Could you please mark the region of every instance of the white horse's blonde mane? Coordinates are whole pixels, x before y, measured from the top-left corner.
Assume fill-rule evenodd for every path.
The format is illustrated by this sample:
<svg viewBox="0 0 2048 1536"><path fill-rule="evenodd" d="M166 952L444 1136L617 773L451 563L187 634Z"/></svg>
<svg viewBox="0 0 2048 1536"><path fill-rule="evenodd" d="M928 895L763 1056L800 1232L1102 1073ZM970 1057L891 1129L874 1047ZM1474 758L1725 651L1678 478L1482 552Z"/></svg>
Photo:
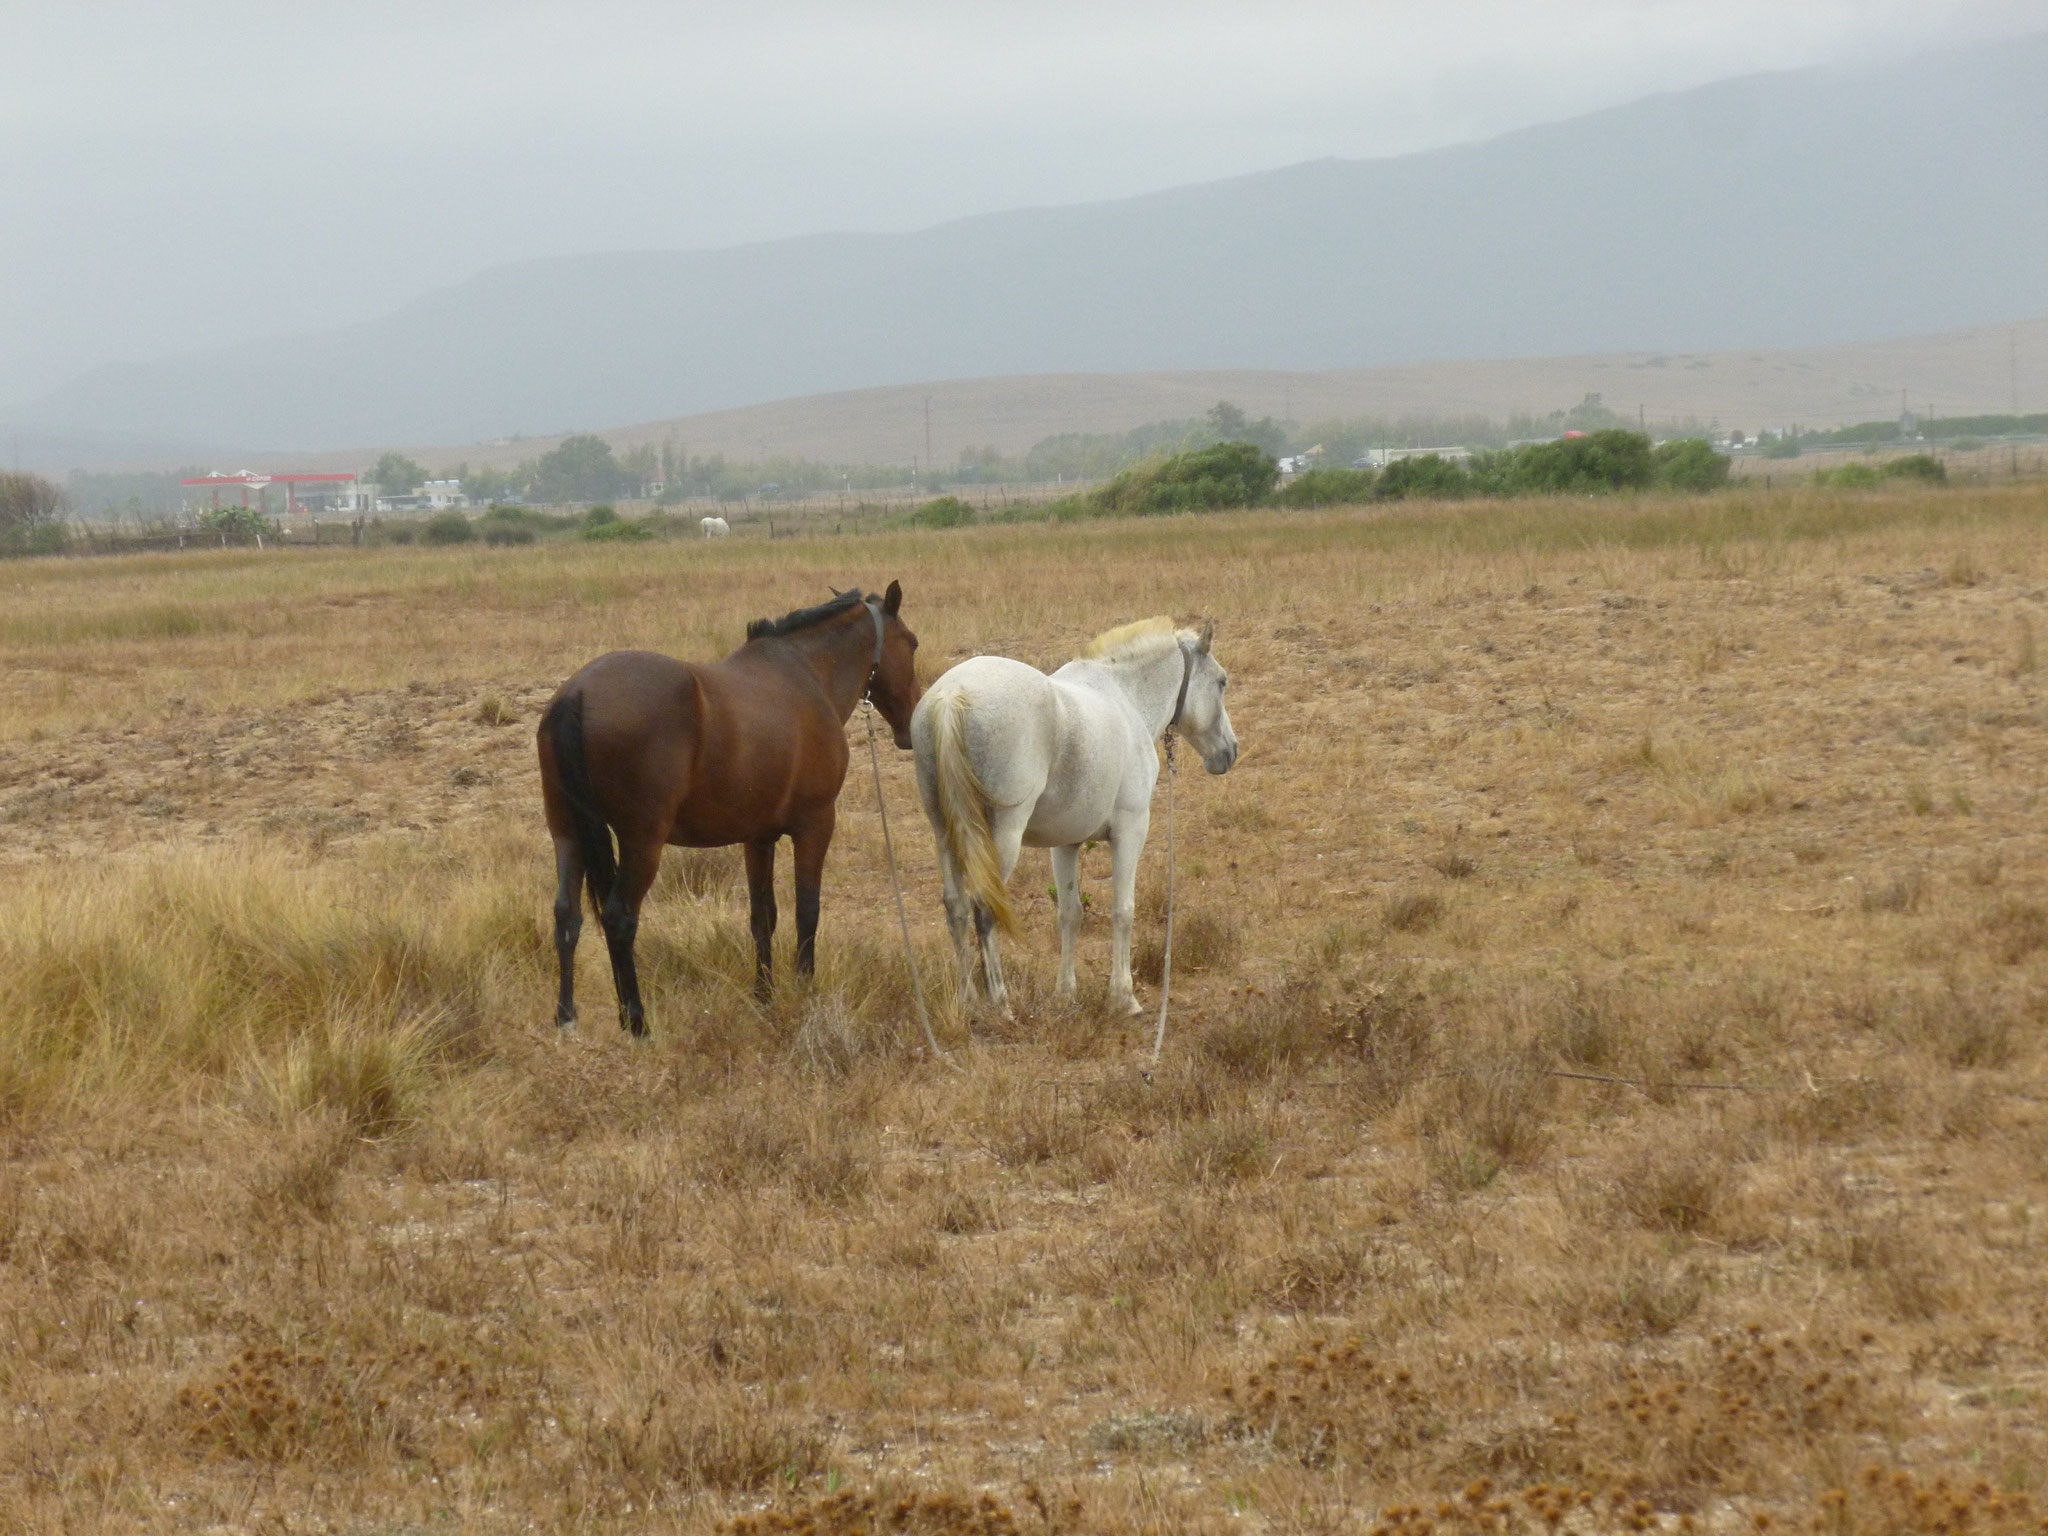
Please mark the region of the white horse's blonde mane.
<svg viewBox="0 0 2048 1536"><path fill-rule="evenodd" d="M1143 661L1172 648L1179 643L1178 633L1170 616L1160 615L1115 627L1094 637L1081 652L1081 658L1110 663Z"/></svg>

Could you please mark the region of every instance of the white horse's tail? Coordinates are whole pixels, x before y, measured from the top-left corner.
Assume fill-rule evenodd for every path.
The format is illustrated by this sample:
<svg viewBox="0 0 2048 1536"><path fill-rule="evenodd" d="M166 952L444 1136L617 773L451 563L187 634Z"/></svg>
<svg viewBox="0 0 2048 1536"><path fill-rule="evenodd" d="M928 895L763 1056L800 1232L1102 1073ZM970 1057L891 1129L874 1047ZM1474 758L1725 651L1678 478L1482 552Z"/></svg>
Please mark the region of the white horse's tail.
<svg viewBox="0 0 2048 1536"><path fill-rule="evenodd" d="M1005 933L1014 932L1015 921L991 830L988 797L974 770L967 748L966 716L971 704L965 691L957 688L934 709L933 730L936 797L945 838L969 900L989 913L996 926Z"/></svg>

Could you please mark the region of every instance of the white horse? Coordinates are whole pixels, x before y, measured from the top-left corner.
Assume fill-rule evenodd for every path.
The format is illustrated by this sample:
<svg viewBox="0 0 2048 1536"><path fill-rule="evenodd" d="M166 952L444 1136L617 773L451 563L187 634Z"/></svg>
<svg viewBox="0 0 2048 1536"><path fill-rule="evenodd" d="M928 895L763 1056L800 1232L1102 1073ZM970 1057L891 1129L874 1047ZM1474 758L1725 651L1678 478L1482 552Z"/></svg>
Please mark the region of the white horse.
<svg viewBox="0 0 2048 1536"><path fill-rule="evenodd" d="M726 520L717 516L705 516L699 523L705 538L721 538L730 535L730 526Z"/></svg>
<svg viewBox="0 0 2048 1536"><path fill-rule="evenodd" d="M960 968L960 999L971 1003L973 982L967 923L974 920L991 1005L1010 1015L996 932L1015 927L1005 885L1024 844L1049 848L1057 888L1061 949L1058 989L1064 995L1075 991L1074 948L1081 915L1079 856L1082 842L1107 838L1113 854L1111 1005L1138 1014L1129 958L1136 876L1159 768L1155 745L1170 726L1183 733L1213 775L1228 772L1239 753L1224 701L1226 674L1212 653L1213 622L1196 631L1177 629L1163 616L1109 630L1050 676L1014 659L981 655L953 667L928 689L910 721L919 791L937 843L948 923Z"/></svg>

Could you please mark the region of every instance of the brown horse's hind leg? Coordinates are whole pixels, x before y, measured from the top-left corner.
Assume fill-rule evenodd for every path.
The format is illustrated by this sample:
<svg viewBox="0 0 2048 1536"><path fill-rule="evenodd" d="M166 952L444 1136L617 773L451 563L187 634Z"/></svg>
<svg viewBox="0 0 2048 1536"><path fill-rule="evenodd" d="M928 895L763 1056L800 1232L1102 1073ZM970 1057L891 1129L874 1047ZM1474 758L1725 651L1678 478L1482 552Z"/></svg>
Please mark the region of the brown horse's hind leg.
<svg viewBox="0 0 2048 1536"><path fill-rule="evenodd" d="M558 886L554 909L554 933L559 972L559 988L556 1024L564 1032L574 1032L577 1020L574 992L574 959L582 925L582 888L586 867L574 838L559 837L555 839Z"/></svg>
<svg viewBox="0 0 2048 1536"><path fill-rule="evenodd" d="M792 835L797 932L796 967L800 978L809 979L815 976L815 943L820 914L820 897L823 867L836 822L835 805L829 801Z"/></svg>
<svg viewBox="0 0 2048 1536"><path fill-rule="evenodd" d="M662 846L659 840L630 839L621 833L618 878L600 914L604 928L618 996L621 1026L637 1038L647 1033L634 956L639 910L658 869Z"/></svg>
<svg viewBox="0 0 2048 1536"><path fill-rule="evenodd" d="M773 881L773 868L777 837L770 836L745 843L744 853L750 900L750 926L755 946L756 968L754 991L758 1001L765 1004L772 996L772 942L777 920Z"/></svg>

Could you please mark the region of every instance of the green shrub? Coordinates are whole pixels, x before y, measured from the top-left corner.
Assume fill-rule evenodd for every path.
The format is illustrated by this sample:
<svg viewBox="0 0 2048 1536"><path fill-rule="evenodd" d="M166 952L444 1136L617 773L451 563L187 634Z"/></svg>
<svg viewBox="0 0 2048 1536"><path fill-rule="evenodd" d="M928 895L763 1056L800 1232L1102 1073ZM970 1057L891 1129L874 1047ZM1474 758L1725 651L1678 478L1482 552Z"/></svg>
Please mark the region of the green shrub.
<svg viewBox="0 0 2048 1536"><path fill-rule="evenodd" d="M1649 438L1643 433L1609 427L1580 436L1530 444L1481 457L1472 467L1475 486L1486 493L1501 495L1597 493L1646 488L1656 479L1656 465Z"/></svg>
<svg viewBox="0 0 2048 1536"><path fill-rule="evenodd" d="M1761 457L1774 460L1798 458L1801 453L1801 447L1798 437L1788 434L1780 437L1767 437L1762 440Z"/></svg>
<svg viewBox="0 0 2048 1536"><path fill-rule="evenodd" d="M582 530L581 539L603 542L640 542L650 540L655 536L653 530L645 524L619 519L614 515L610 520L587 526Z"/></svg>
<svg viewBox="0 0 2048 1536"><path fill-rule="evenodd" d="M1882 474L1888 478L1917 480L1932 484L1944 484L1947 480L1946 467L1930 454L1920 453L1893 458L1882 466Z"/></svg>
<svg viewBox="0 0 2048 1536"><path fill-rule="evenodd" d="M1462 465L1432 453L1397 460L1387 465L1377 476L1374 491L1376 499L1454 499L1471 495L1474 491L1472 477Z"/></svg>
<svg viewBox="0 0 2048 1536"><path fill-rule="evenodd" d="M1708 441L1698 438L1687 438L1659 444L1653 452L1657 484L1678 491L1702 492L1723 487L1729 478L1730 459L1715 451Z"/></svg>
<svg viewBox="0 0 2048 1536"><path fill-rule="evenodd" d="M614 507L608 504L598 504L589 508L584 516L584 524L586 528L594 529L615 523L620 520Z"/></svg>
<svg viewBox="0 0 2048 1536"><path fill-rule="evenodd" d="M475 537L475 530L466 516L458 510L449 510L430 518L422 525L421 535L425 543L439 547L469 542Z"/></svg>
<svg viewBox="0 0 2048 1536"><path fill-rule="evenodd" d="M1356 504L1371 500L1376 476L1371 469L1354 469L1338 467L1310 468L1273 494L1272 500L1275 505L1291 507L1315 507Z"/></svg>
<svg viewBox="0 0 2048 1536"><path fill-rule="evenodd" d="M1810 480L1814 486L1844 489L1866 489L1880 485L1882 477L1877 469L1867 464L1851 463L1832 469L1825 468L1814 470Z"/></svg>
<svg viewBox="0 0 2048 1536"><path fill-rule="evenodd" d="M401 522L390 525L382 534L382 541L396 545L410 545L415 542L416 530L410 523Z"/></svg>
<svg viewBox="0 0 2048 1536"><path fill-rule="evenodd" d="M933 528L950 528L970 525L977 519L974 509L956 496L946 495L927 502L912 513L909 520L914 525Z"/></svg>
<svg viewBox="0 0 2048 1536"><path fill-rule="evenodd" d="M0 471L0 555L60 553L69 542L69 530L61 519L68 500L65 491L51 480L27 471Z"/></svg>
<svg viewBox="0 0 2048 1536"><path fill-rule="evenodd" d="M276 531L273 522L256 509L242 506L210 508L197 516L197 526L207 533L226 536L232 542L250 541Z"/></svg>
<svg viewBox="0 0 2048 1536"><path fill-rule="evenodd" d="M0 557L24 555L47 555L64 553L70 547L70 530L66 524L59 522L45 522L25 527L0 527Z"/></svg>
<svg viewBox="0 0 2048 1536"><path fill-rule="evenodd" d="M1268 497L1279 473L1276 461L1255 444L1224 441L1120 474L1087 498L1097 513L1149 514L1259 505Z"/></svg>
<svg viewBox="0 0 2048 1536"><path fill-rule="evenodd" d="M542 530L555 521L521 507L494 504L477 520L476 529L487 543L496 546L532 544Z"/></svg>

